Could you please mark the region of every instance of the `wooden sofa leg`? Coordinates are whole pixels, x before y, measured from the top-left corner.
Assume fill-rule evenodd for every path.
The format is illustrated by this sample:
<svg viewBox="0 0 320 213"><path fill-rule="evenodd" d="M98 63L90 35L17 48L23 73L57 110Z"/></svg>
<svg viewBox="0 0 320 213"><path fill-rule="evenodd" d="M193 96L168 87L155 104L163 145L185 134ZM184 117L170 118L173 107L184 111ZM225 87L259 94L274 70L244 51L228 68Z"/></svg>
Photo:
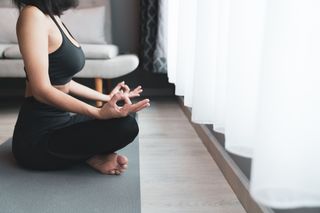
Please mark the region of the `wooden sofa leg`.
<svg viewBox="0 0 320 213"><path fill-rule="evenodd" d="M107 89L108 93L110 93L112 89L112 83L111 79L107 79Z"/></svg>
<svg viewBox="0 0 320 213"><path fill-rule="evenodd" d="M103 79L101 78L95 78L95 87L96 91L103 93ZM100 101L96 101L96 106L98 107L102 106L102 102Z"/></svg>

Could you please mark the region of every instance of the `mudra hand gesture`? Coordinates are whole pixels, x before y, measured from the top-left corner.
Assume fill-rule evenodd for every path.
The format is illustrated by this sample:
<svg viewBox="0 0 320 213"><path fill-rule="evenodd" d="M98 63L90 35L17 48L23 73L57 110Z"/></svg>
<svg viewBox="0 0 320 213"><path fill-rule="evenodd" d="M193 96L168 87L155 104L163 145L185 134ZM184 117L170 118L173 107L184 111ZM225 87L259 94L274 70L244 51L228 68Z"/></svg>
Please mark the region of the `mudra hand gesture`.
<svg viewBox="0 0 320 213"><path fill-rule="evenodd" d="M132 103L130 99L131 98L140 96L140 94L142 90L141 86L139 86L133 90L131 92L129 87L123 82L121 82L113 89L109 96L111 97L110 101L104 104L100 109L99 113L99 117L102 119L106 119L124 117L133 112L137 112L149 106L150 106L149 99L145 99L140 101L136 103ZM121 100L125 101L123 106L119 106L118 107L117 102L121 101Z"/></svg>
<svg viewBox="0 0 320 213"><path fill-rule="evenodd" d="M126 85L124 81L123 81L119 83L118 83L114 89L113 89L109 95L110 99L117 93L120 92L125 94L130 98L132 98L140 96L140 93L143 91L141 86L136 87L134 90L130 91L130 88Z"/></svg>

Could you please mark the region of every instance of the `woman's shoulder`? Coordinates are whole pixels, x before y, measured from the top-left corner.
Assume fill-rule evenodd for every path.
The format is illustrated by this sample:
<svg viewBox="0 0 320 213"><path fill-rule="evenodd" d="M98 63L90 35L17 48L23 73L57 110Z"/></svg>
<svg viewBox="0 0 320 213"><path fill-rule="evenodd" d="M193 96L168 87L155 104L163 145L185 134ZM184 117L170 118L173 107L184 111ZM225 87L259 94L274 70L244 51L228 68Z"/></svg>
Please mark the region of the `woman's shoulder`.
<svg viewBox="0 0 320 213"><path fill-rule="evenodd" d="M47 26L47 17L40 9L35 6L28 5L24 7L23 7L20 12L19 17L17 21L17 28L35 28L42 27L40 28Z"/></svg>
<svg viewBox="0 0 320 213"><path fill-rule="evenodd" d="M47 17L38 7L30 5L27 5L21 9L18 21L29 21L36 22L43 21L47 20Z"/></svg>

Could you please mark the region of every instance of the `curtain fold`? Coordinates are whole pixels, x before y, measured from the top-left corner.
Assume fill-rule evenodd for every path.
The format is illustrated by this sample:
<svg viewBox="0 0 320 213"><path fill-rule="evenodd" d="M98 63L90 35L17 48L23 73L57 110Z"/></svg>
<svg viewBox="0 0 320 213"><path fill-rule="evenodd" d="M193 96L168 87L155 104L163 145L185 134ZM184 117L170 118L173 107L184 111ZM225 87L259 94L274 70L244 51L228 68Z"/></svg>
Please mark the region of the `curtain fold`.
<svg viewBox="0 0 320 213"><path fill-rule="evenodd" d="M215 131L225 134L225 146L228 151L241 156L252 158L252 168L250 190L252 197L258 202L274 208L288 208L320 206L320 171L316 165L320 160L318 152L320 145L320 132L317 127L320 122L320 73L320 0L203 0L168 0L168 78L176 87L176 95L184 96L186 106L192 107L192 121L204 124L213 124Z"/></svg>
<svg viewBox="0 0 320 213"><path fill-rule="evenodd" d="M167 18L167 10L168 12L167 3L169 3L165 0L141 0L141 57L141 62L143 71L157 73L167 73L167 25L168 27Z"/></svg>

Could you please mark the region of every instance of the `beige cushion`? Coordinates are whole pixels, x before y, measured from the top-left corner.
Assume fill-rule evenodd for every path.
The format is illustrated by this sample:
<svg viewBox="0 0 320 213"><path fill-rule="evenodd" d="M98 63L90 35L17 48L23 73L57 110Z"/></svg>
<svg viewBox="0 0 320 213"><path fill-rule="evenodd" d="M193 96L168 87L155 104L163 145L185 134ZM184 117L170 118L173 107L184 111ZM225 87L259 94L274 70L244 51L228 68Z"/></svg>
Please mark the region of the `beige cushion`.
<svg viewBox="0 0 320 213"><path fill-rule="evenodd" d="M133 71L137 68L139 64L139 60L137 56L132 54L128 54L126 55L120 55L108 60L86 60L85 66L84 67L82 71L78 72L75 76L76 77L85 78L98 77L107 79L111 79L123 76Z"/></svg>
<svg viewBox="0 0 320 213"><path fill-rule="evenodd" d="M0 43L17 43L16 28L16 24L18 17L19 14L18 9L14 8L0 8Z"/></svg>
<svg viewBox="0 0 320 213"><path fill-rule="evenodd" d="M81 46L87 59L108 59L113 58L118 55L118 47L114 45L110 45L104 44L105 45L89 44L81 44ZM15 45L9 45L3 46L4 52L3 54L4 58L11 59L21 59L22 57L19 48L19 46L14 44ZM0 47L0 52L1 50L1 45Z"/></svg>
<svg viewBox="0 0 320 213"><path fill-rule="evenodd" d="M22 57L20 52L19 47L18 45L10 45L12 46L8 46L4 51L3 56L4 58L13 59L21 59Z"/></svg>
<svg viewBox="0 0 320 213"><path fill-rule="evenodd" d="M12 45L8 44L0 44L0 59L4 57L4 53L5 49L6 49Z"/></svg>
<svg viewBox="0 0 320 213"><path fill-rule="evenodd" d="M118 55L119 51L118 47L115 45L109 45L91 44L83 44L81 45L87 59L106 59L113 58Z"/></svg>
<svg viewBox="0 0 320 213"><path fill-rule="evenodd" d="M23 60L2 59L1 59L0 62L0 77L4 77L7 78L11 77L12 78L16 78L25 77L25 71L24 73L23 66L24 68Z"/></svg>
<svg viewBox="0 0 320 213"><path fill-rule="evenodd" d="M64 13L61 17L61 19L69 30L79 43L96 44L102 44L106 43L105 35L104 31L105 17L105 7L92 7L94 8L72 9L64 12Z"/></svg>

